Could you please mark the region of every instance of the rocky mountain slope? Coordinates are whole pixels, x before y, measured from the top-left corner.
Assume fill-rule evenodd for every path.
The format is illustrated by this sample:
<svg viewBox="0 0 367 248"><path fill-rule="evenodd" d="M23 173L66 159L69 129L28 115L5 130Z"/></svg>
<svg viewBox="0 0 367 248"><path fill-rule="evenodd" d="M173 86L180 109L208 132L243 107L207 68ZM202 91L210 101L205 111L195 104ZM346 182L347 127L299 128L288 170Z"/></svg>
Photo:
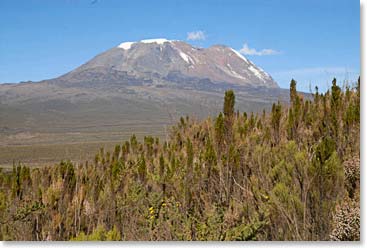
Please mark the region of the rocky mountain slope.
<svg viewBox="0 0 367 248"><path fill-rule="evenodd" d="M182 41L172 41L164 39L151 39L138 42L125 42L97 56L85 64L73 71L59 78L61 84L68 85L84 83L92 81L102 83L118 82L124 84L162 85L179 87L189 84L195 85L196 84L211 83L217 86L221 84L232 84L238 86L247 86L273 88L278 87L272 78L265 72L232 48L221 45L212 46L206 49L196 48Z"/></svg>

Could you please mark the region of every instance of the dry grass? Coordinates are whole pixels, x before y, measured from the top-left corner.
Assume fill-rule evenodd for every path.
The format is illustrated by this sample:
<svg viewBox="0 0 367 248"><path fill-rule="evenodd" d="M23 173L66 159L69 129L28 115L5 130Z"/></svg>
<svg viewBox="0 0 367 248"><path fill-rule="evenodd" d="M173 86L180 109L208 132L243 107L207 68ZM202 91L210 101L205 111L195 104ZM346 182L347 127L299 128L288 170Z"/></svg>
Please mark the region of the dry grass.
<svg viewBox="0 0 367 248"><path fill-rule="evenodd" d="M56 143L58 140L48 140L43 137L42 142L38 141L34 141L34 144L26 145L6 145L0 146L0 167L7 168L11 167L15 163L22 163L31 166L37 166L51 165L59 162L63 160L70 160L74 162L82 162L93 160L95 155L102 146L107 150L112 150L116 144L119 144L130 138L130 133L98 133L100 134L88 135L81 135L81 139L85 138L86 142L67 142L73 139L67 136L59 139L64 143ZM135 133L140 140L148 133L141 132ZM161 138L164 137L163 133L156 130L153 134ZM54 138L56 136L50 136Z"/></svg>

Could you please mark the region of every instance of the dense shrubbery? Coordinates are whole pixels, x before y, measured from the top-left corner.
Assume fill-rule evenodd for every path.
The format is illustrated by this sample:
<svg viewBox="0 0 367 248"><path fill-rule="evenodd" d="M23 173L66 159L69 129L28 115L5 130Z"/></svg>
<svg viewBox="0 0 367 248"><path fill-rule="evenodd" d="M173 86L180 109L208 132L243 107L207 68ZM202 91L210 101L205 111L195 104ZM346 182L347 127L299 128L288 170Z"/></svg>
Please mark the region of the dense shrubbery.
<svg viewBox="0 0 367 248"><path fill-rule="evenodd" d="M53 166L32 169L25 166L15 166L11 172L4 171L0 172L0 239L5 240L330 240L359 240L359 159L360 101L359 86L341 90L334 80L331 90L324 94L314 93L312 99L306 98L296 93L296 82L292 80L290 94L290 106L274 103L271 113L253 114L235 112L235 97L232 91L226 91L223 111L215 120L209 119L199 122L184 117L172 129L169 140L164 141L148 136L140 143L133 134L130 140L116 146L113 152L100 150L94 161L81 164L66 162Z"/></svg>

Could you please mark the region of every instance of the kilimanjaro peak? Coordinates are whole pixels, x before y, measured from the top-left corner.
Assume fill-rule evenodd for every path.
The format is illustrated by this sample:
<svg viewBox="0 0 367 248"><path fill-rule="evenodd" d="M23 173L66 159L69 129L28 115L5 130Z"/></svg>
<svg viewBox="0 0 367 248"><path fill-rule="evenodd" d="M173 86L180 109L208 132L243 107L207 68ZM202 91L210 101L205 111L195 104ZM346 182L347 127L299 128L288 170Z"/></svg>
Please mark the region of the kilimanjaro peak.
<svg viewBox="0 0 367 248"><path fill-rule="evenodd" d="M198 48L182 41L174 40L161 39L148 39L135 42L124 42L117 46L102 53L73 71L59 78L69 84L91 81L95 82L96 78L100 78L100 83L109 83L111 80L117 83L116 79L126 83L126 78L134 78L133 82L139 82L145 84L149 81L152 86L156 85L172 87L193 86L198 87L201 81L212 84L214 87L226 84L235 86L277 88L278 86L271 76L248 59L232 48L221 45L215 45L208 48ZM108 75L112 73L119 74L118 78L111 79ZM88 75L94 77L88 79Z"/></svg>

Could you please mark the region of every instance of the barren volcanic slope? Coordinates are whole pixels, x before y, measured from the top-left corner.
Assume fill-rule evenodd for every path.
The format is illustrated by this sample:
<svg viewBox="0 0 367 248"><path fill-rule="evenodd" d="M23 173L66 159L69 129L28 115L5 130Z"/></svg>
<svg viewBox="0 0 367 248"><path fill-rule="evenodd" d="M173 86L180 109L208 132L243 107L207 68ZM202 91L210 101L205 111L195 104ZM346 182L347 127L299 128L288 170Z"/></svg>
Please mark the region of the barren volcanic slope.
<svg viewBox="0 0 367 248"><path fill-rule="evenodd" d="M22 161L40 163L58 160L68 156L74 159L85 159L95 152L96 147L102 144L111 142L115 143L127 138L133 133L141 137L145 135L157 135L163 138L166 137L166 126L174 123L180 116L187 115L199 118L217 114L221 108L224 90L231 88L236 91L236 106L242 111L260 111L279 99L287 100L289 92L279 88L272 77L233 49L222 45L216 45L205 49L193 47L185 42L162 39L155 39L136 42L125 42L97 56L85 64L66 74L54 79L42 81L0 85L0 164L8 164L20 158L20 152L32 154L37 160ZM88 146L88 155L78 157L69 154L62 144L85 143L79 147ZM55 148L55 154L37 155L38 147L45 151L53 146L62 148ZM91 146L95 142L96 146Z"/></svg>

